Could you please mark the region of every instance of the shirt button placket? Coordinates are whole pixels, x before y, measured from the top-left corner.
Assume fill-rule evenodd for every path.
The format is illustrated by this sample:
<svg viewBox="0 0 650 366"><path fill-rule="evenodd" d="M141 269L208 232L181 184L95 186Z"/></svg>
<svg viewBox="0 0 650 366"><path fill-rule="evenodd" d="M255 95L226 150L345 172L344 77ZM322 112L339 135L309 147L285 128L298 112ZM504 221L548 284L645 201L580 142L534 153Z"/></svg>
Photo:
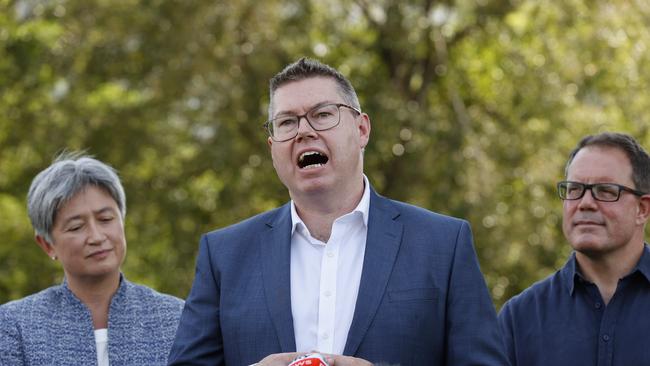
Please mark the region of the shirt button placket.
<svg viewBox="0 0 650 366"><path fill-rule="evenodd" d="M337 272L338 263L337 258L339 237L337 232L334 228L325 250L325 255L322 259L320 286L321 291L319 299L318 329L320 336L317 342L319 350L326 353L332 352L333 348L334 333L336 320L335 317L336 292Z"/></svg>

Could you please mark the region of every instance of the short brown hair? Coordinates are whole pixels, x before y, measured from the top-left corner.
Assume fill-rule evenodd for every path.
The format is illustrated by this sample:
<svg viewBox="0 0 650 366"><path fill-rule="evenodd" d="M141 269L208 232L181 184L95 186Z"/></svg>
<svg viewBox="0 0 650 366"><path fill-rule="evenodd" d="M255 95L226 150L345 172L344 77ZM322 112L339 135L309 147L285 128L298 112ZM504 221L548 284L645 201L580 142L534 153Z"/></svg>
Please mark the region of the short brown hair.
<svg viewBox="0 0 650 366"><path fill-rule="evenodd" d="M632 178L636 189L646 193L650 193L650 157L640 144L635 139L629 135L621 133L606 132L595 135L591 135L585 136L571 152L565 168L565 175L568 175L568 168L579 151L583 148L590 146L610 147L619 149L625 153L630 161L632 169Z"/></svg>

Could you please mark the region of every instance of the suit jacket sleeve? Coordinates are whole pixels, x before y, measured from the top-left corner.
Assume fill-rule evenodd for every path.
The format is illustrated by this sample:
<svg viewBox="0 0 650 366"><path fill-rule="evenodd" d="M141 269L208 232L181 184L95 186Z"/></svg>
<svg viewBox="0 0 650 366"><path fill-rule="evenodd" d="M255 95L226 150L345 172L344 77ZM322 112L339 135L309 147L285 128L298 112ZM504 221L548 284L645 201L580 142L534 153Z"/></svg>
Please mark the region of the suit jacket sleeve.
<svg viewBox="0 0 650 366"><path fill-rule="evenodd" d="M516 362L515 349L515 343L513 333L513 323L512 302L508 301L502 308L498 316L499 325L501 330L505 345L506 349L506 352L512 366L514 366L518 363Z"/></svg>
<svg viewBox="0 0 650 366"><path fill-rule="evenodd" d="M481 273L476 254L473 247L471 230L467 222L463 221L458 234L448 288L446 329L447 339L447 346L446 365L508 365L504 350L504 346L498 326L495 310L485 282Z"/></svg>
<svg viewBox="0 0 650 366"><path fill-rule="evenodd" d="M224 350L220 324L220 274L212 266L210 258L210 248L205 234L201 239L193 286L184 306L175 340L171 349L169 357L169 365L214 365L218 366L225 365L224 358Z"/></svg>

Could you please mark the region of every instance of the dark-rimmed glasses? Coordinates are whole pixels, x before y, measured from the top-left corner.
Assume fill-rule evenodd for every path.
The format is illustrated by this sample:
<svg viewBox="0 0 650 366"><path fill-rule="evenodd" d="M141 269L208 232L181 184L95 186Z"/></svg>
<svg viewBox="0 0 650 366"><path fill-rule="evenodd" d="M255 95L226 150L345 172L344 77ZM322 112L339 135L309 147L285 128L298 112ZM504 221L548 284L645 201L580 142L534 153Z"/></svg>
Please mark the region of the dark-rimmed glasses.
<svg viewBox="0 0 650 366"><path fill-rule="evenodd" d="M644 196L646 193L621 185L613 183L602 183L586 184L578 182L568 181L562 181L557 184L557 186L559 197L563 200L578 200L582 198L587 190L590 190L593 198L598 201L609 202L614 202L619 200L622 191L626 191L637 196Z"/></svg>
<svg viewBox="0 0 650 366"><path fill-rule="evenodd" d="M309 125L316 131L323 131L331 129L337 126L340 122L340 107L351 109L359 115L362 113L355 108L345 104L339 103L332 103L323 105L317 106L306 113L302 115L282 115L267 121L264 125L270 137L277 142L283 142L293 139L298 133L300 120L304 117Z"/></svg>

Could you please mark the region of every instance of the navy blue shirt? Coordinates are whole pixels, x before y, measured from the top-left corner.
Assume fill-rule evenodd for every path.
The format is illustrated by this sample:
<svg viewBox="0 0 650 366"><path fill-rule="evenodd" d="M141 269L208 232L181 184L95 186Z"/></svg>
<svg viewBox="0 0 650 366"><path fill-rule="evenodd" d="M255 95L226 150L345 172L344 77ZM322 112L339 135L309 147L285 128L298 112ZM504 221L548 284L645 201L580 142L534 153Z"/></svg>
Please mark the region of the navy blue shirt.
<svg viewBox="0 0 650 366"><path fill-rule="evenodd" d="M619 280L616 291L609 303L605 306L597 286L586 280L576 269L575 253L573 253L564 267L549 277L535 284L507 302L499 313L499 321L510 361L513 366L553 365L625 366L650 365L650 250L646 244L642 255L636 267L626 276Z"/></svg>

